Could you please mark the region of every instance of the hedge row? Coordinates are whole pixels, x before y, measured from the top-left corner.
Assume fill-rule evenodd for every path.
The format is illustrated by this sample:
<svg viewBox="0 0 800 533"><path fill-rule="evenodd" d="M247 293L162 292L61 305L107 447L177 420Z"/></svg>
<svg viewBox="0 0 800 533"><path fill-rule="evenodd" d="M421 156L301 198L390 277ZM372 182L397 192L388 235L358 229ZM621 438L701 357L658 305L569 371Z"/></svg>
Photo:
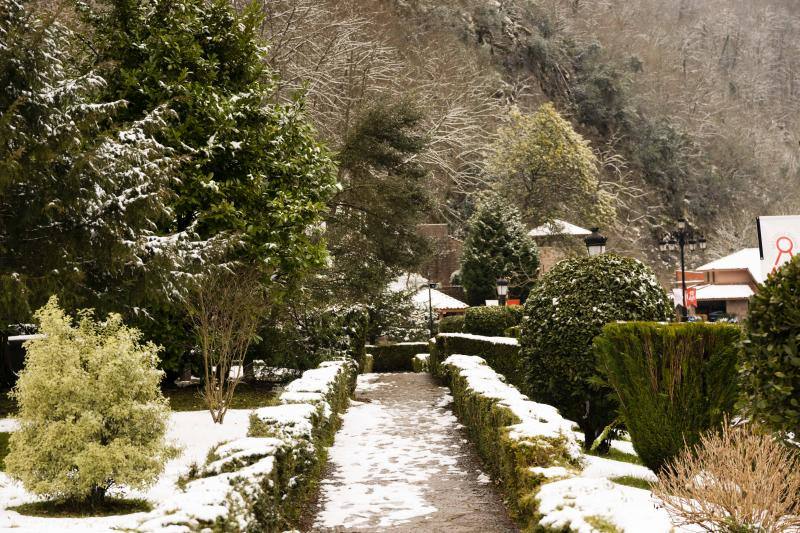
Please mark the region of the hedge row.
<svg viewBox="0 0 800 533"><path fill-rule="evenodd" d="M505 383L502 376L487 368L484 360L477 356L453 355L440 363L441 374L451 390L456 414L467 430L493 477L500 481L514 517L523 531L540 530L536 494L540 486L547 481L551 472L556 471L567 477L579 466L581 452L572 430L574 423L562 418L556 409L550 406L533 402L513 387Z"/></svg>
<svg viewBox="0 0 800 533"><path fill-rule="evenodd" d="M490 337L467 334L439 334L431 346L430 368L434 374L440 375L440 363L453 354L481 356L491 368L503 376L512 384L525 392L527 384L520 356L519 345L517 339L505 337Z"/></svg>
<svg viewBox="0 0 800 533"><path fill-rule="evenodd" d="M430 354L426 353L419 353L421 354L416 354L412 362L414 372L421 373L425 373L430 372L430 366L429 364Z"/></svg>
<svg viewBox="0 0 800 533"><path fill-rule="evenodd" d="M136 529L142 531L160 531L170 527L184 527L191 530L280 532L297 528L302 507L313 492L326 464L326 449L333 441L334 435L340 424L339 414L344 410L355 387L358 364L350 358L344 360L323 362L318 368L304 372L302 377L289 384L279 398L281 404L257 409L251 416L248 436L217 446L210 451L205 464L191 472L188 478L182 481L183 492L173 499L171 506L162 507L148 514Z"/></svg>
<svg viewBox="0 0 800 533"><path fill-rule="evenodd" d="M438 333L459 333L463 331L463 329L465 318L463 314L443 317L438 324Z"/></svg>
<svg viewBox="0 0 800 533"><path fill-rule="evenodd" d="M410 372L414 370L413 364L413 360L416 354L428 351L428 343L422 342L404 342L395 344L383 345L368 345L366 349L368 354L372 355L373 359L372 368L372 372Z"/></svg>
<svg viewBox="0 0 800 533"><path fill-rule="evenodd" d="M524 316L524 307L519 305L512 306L485 306L471 307L466 310L463 325L462 332L478 335L491 336L503 336L507 329L521 324Z"/></svg>

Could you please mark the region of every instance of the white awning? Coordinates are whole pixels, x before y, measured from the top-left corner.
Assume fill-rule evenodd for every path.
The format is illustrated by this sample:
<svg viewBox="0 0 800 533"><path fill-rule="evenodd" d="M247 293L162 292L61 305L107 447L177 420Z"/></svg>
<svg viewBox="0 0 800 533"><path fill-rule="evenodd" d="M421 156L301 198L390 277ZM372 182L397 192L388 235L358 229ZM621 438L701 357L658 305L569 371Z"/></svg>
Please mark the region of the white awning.
<svg viewBox="0 0 800 533"><path fill-rule="evenodd" d="M749 285L743 285L733 284L731 285L704 285L696 286L698 302L702 301L721 300L745 300L750 298L754 293ZM682 304L682 293L681 288L673 288L672 293L673 301L677 304Z"/></svg>

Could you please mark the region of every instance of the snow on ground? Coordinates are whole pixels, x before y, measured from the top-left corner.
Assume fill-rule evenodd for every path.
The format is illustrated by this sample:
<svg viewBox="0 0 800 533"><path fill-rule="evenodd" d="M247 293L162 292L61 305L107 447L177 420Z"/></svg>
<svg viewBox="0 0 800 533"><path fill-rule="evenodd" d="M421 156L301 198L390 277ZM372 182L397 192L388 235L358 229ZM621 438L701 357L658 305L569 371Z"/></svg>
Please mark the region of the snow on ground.
<svg viewBox="0 0 800 533"><path fill-rule="evenodd" d="M0 421L0 433L5 432L10 432L15 431L18 427L18 423L16 419L10 418L2 418Z"/></svg>
<svg viewBox="0 0 800 533"><path fill-rule="evenodd" d="M584 459L584 468L581 473L581 477L594 478L612 478L628 476L637 478L652 482L657 482L657 477L651 470L644 466L605 458L587 455Z"/></svg>
<svg viewBox="0 0 800 533"><path fill-rule="evenodd" d="M247 433L250 410L229 410L223 424L214 424L208 411L172 412L167 439L182 449L180 456L168 462L164 472L150 489L145 491L116 491L116 494L123 494L127 497L144 498L156 504L172 498L177 491L175 484L179 476L186 473L192 463L204 464L209 449L217 443L245 437ZM0 471L0 530L12 529L16 532L83 531L111 531L113 527L130 526L138 518L144 517L146 512L120 516L84 518L48 518L25 516L7 509L20 504L36 501L36 497L28 493L18 484ZM1 419L2 427L16 429L10 419Z"/></svg>

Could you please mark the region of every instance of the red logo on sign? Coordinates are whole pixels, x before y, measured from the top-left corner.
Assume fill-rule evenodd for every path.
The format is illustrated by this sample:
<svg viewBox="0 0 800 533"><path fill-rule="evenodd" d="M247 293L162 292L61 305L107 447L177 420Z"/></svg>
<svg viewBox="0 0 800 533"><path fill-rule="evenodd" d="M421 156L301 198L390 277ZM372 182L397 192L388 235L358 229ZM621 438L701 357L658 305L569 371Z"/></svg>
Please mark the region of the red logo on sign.
<svg viewBox="0 0 800 533"><path fill-rule="evenodd" d="M697 307L697 295L696 288L692 287L686 289L686 307Z"/></svg>
<svg viewBox="0 0 800 533"><path fill-rule="evenodd" d="M789 237L785 236L780 236L776 241L776 246L779 252L776 258L772 271L773 273L779 267L781 263L781 259L785 254L788 256L787 261L793 257L793 249L794 243Z"/></svg>

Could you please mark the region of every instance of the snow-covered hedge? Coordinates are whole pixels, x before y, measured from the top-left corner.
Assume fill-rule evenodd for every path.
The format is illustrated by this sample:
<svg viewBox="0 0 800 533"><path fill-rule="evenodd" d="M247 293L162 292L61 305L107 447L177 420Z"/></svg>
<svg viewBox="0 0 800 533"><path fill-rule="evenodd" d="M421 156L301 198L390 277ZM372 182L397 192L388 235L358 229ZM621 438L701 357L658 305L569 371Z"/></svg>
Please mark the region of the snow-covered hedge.
<svg viewBox="0 0 800 533"><path fill-rule="evenodd" d="M419 353L421 354L416 354L412 362L414 372L421 373L430 372L429 362L430 354L426 353Z"/></svg>
<svg viewBox="0 0 800 533"><path fill-rule="evenodd" d="M428 343L424 342L403 342L394 344L374 346L367 346L367 352L373 356L373 372L401 372L405 371L409 372L413 371L413 360L417 353L428 351Z"/></svg>
<svg viewBox="0 0 800 533"><path fill-rule="evenodd" d="M323 362L318 368L304 372L302 377L289 384L279 398L280 404L255 410L251 416L248 437L221 444L210 451L206 463L191 473L172 499L161 504L142 521L137 529L144 531L193 531L209 527L216 531L282 531L296 526L301 508L325 464L325 448L329 446L339 425L339 413L344 410L355 387L358 364L349 359Z"/></svg>
<svg viewBox="0 0 800 533"><path fill-rule="evenodd" d="M581 456L581 451L572 429L574 423L563 418L554 407L533 402L515 388L511 386L480 357L464 355L451 355L440 364L440 371L452 391L455 412L465 426L494 477L501 481L515 517L524 530L534 527L540 518L537 507L536 494L539 487L553 470L566 473L576 467Z"/></svg>
<svg viewBox="0 0 800 533"><path fill-rule="evenodd" d="M521 363L518 339L506 337L491 337L460 333L443 333L436 336L435 342L430 349L431 354L430 369L435 374L440 374L440 363L453 354L481 356L489 366L521 390L525 391L525 375Z"/></svg>

